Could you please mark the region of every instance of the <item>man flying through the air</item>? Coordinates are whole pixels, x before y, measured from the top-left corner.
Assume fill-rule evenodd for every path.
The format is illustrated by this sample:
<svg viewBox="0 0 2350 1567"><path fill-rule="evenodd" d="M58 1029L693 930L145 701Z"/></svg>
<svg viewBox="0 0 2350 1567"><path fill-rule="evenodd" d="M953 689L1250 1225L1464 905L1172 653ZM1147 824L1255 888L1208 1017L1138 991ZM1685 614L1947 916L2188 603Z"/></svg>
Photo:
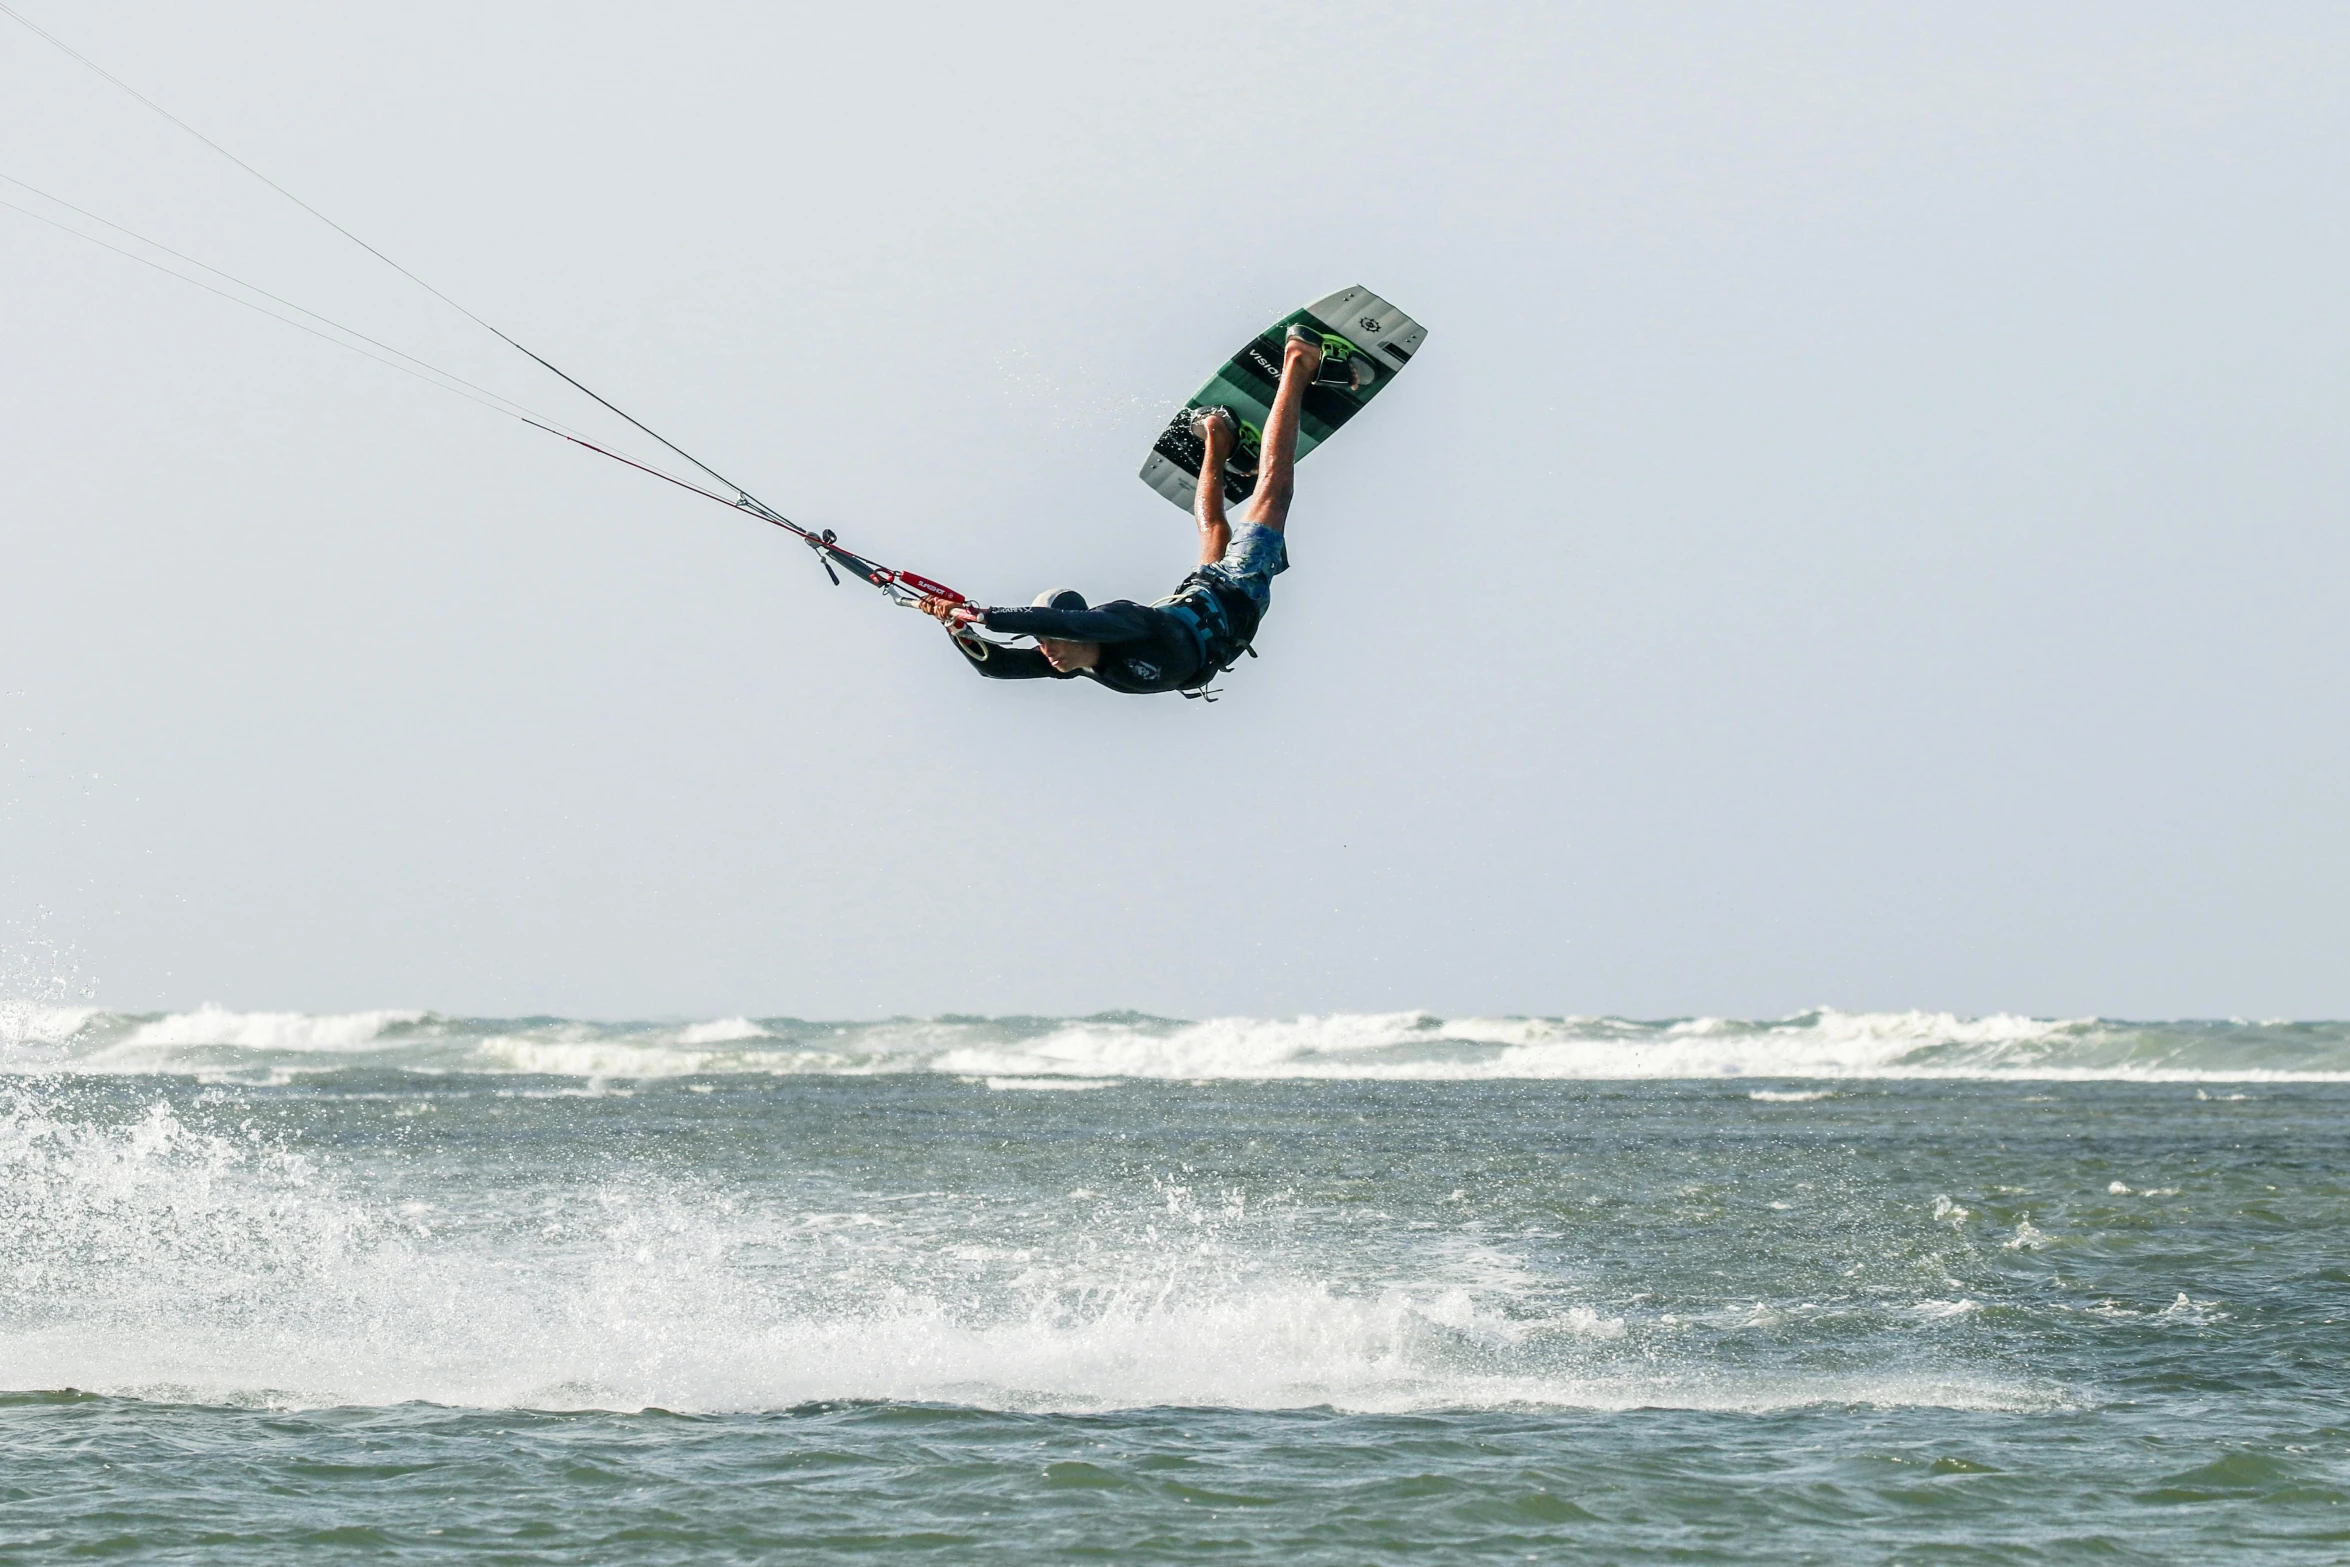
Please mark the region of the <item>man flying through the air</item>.
<svg viewBox="0 0 2350 1567"><path fill-rule="evenodd" d="M1138 694L1198 690L1246 651L1269 604L1270 578L1288 568L1283 531L1293 492L1293 472L1303 394L1325 368L1326 344L1321 333L1293 324L1288 330L1279 384L1260 443L1258 481L1236 530L1226 519L1222 478L1240 437L1236 419L1228 408L1200 409L1191 426L1204 445L1194 505L1201 545L1200 565L1168 599L1150 607L1119 599L1093 608L1072 588L1047 592L1027 608L985 608L926 597L919 607L946 623L958 648L981 675L997 679L1072 678L1083 675L1117 691ZM1034 650L984 642L964 629L970 626L1037 640Z"/></svg>

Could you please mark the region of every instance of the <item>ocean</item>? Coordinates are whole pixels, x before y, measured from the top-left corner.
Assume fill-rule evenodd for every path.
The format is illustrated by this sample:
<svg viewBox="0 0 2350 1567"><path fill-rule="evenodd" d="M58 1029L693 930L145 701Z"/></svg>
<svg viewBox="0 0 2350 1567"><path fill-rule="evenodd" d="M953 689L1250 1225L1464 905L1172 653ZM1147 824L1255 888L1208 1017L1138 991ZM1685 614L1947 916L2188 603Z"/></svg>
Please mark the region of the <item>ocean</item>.
<svg viewBox="0 0 2350 1567"><path fill-rule="evenodd" d="M1180 1021L1143 1017L605 1022L404 1012L128 1014L22 1003L0 1008L0 1561L696 1562L2280 1562L2350 1562L2350 1025L1817 1013L1764 1022L1366 1016Z"/></svg>

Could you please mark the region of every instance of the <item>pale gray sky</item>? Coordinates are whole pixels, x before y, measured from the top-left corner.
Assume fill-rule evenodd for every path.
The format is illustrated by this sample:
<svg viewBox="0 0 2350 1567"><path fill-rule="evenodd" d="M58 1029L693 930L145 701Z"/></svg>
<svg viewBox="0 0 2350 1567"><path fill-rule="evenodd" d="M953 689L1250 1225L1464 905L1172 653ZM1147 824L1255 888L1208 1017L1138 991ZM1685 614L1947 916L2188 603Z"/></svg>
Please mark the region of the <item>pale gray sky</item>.
<svg viewBox="0 0 2350 1567"><path fill-rule="evenodd" d="M822 577L789 539L3 210L0 216L0 935L20 984L79 966L108 1005L603 1014L1360 1010L1779 1014L1811 1005L2153 1015L2349 1014L2349 351L2350 12L2333 5L796 6L422 3L395 7L10 1L369 239L787 510L875 554L1004 603L1056 584L1149 599L1186 568L1189 524L1133 477L1158 422L1248 330L1327 289L1363 282L1430 326L1414 369L1302 472L1292 556L1261 645L1217 706L974 679L930 625ZM582 400L2 18L0 170L567 417Z"/></svg>

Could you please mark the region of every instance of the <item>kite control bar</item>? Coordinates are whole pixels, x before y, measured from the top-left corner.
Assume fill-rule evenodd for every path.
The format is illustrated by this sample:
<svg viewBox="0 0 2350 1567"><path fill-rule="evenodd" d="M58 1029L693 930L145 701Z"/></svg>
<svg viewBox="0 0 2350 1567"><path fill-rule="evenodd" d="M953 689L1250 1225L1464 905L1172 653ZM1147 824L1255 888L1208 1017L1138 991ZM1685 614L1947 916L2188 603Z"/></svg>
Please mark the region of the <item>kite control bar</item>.
<svg viewBox="0 0 2350 1567"><path fill-rule="evenodd" d="M882 590L895 605L921 609L927 600L954 605L956 612L951 620L941 617L950 636L978 660L985 661L993 647L1006 645L980 634L975 628L982 612L958 591L915 573L878 565L838 544L834 529L808 530L759 510L754 504L744 507L799 534L815 553L818 561L836 587L842 583L835 566L843 567Z"/></svg>
<svg viewBox="0 0 2350 1567"><path fill-rule="evenodd" d="M959 607L969 604L968 598L955 590L915 573L881 566L839 545L834 530L827 528L820 531L799 530L804 541L816 552L817 560L836 587L842 581L834 569L836 563L882 590L893 602L911 607L924 599L941 600Z"/></svg>

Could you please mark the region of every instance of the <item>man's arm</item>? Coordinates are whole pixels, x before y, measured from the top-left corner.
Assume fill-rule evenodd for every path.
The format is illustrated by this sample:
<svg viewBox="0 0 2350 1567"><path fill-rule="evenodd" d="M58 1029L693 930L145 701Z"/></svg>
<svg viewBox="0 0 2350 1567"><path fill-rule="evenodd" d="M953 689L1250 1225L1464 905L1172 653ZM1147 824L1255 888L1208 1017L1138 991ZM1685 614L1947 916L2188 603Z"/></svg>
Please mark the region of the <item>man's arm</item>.
<svg viewBox="0 0 2350 1567"><path fill-rule="evenodd" d="M1155 629L1150 608L1121 602L1083 610L1059 610L1043 608L993 608L985 611L982 623L991 631L1075 642L1105 643L1136 640L1150 636Z"/></svg>
<svg viewBox="0 0 2350 1567"><path fill-rule="evenodd" d="M984 677L998 679L1074 678L1074 673L1063 675L1054 669L1042 653L1033 648L1018 648L978 642L967 642L959 636L952 639L953 644L971 666Z"/></svg>

